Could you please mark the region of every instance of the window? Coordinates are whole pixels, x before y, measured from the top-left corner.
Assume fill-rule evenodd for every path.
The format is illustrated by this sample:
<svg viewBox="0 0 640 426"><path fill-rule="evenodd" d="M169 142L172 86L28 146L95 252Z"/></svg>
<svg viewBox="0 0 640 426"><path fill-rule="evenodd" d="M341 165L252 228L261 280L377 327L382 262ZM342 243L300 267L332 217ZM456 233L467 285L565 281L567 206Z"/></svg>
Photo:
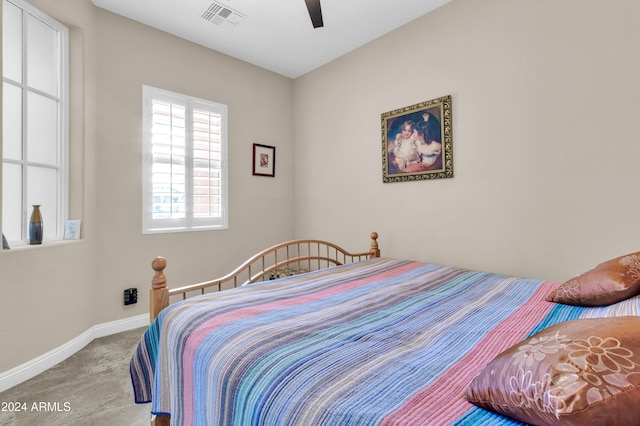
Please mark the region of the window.
<svg viewBox="0 0 640 426"><path fill-rule="evenodd" d="M68 103L67 99L68 63L68 31L66 27L22 0L3 0L3 103L2 108L3 134L2 171L3 175L2 198L2 231L12 245L26 244L28 240L28 223L33 204L41 205L44 227L44 240L62 239L68 210L67 131Z"/></svg>
<svg viewBox="0 0 640 426"><path fill-rule="evenodd" d="M227 106L143 85L143 233L179 232L218 229L228 228L227 185Z"/></svg>

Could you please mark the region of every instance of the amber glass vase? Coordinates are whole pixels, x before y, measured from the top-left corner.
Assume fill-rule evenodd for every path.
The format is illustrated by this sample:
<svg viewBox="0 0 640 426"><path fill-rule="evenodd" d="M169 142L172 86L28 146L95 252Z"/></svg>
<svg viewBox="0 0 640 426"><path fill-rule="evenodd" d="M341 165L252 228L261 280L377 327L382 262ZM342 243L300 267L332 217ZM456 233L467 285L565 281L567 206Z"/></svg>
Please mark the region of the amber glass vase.
<svg viewBox="0 0 640 426"><path fill-rule="evenodd" d="M43 222L41 213L40 209L40 205L33 205L33 210L30 218L29 227L29 236L30 244L34 245L38 244L42 244L43 236Z"/></svg>

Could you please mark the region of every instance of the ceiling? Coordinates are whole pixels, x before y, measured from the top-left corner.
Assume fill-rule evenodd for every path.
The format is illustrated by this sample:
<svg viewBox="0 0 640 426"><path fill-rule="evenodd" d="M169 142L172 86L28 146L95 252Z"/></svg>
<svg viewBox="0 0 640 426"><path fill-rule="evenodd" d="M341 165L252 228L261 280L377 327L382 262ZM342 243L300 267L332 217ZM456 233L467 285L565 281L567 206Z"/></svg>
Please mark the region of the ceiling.
<svg viewBox="0 0 640 426"><path fill-rule="evenodd" d="M296 78L345 54L447 3L452 0L322 0L321 4L324 23L324 27L314 29L304 0L91 0L95 5L115 13L247 62L291 78ZM206 20L203 16L208 10L212 11Z"/></svg>

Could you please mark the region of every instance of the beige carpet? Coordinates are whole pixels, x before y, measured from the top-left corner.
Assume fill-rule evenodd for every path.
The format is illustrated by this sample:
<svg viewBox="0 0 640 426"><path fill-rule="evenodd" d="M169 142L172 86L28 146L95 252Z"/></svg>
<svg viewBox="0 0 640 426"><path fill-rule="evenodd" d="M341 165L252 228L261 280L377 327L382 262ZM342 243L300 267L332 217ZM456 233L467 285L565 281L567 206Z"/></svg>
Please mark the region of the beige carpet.
<svg viewBox="0 0 640 426"><path fill-rule="evenodd" d="M61 363L41 374L0 394L0 425L37 426L45 425L50 426L65 425L126 426L149 425L149 404L134 404L129 374L129 360L144 330L138 329L96 339L80 351Z"/></svg>

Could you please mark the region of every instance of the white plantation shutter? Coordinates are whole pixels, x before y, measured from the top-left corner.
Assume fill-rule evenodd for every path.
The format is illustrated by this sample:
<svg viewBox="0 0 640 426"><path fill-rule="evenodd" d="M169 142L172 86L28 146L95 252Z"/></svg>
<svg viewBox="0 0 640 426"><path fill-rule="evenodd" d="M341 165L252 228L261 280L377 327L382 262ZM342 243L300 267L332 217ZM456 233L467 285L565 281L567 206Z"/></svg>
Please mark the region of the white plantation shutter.
<svg viewBox="0 0 640 426"><path fill-rule="evenodd" d="M227 109L224 105L150 87L143 85L143 144L144 148L143 165L143 233L174 232L215 229L226 229L228 225L227 204L226 135Z"/></svg>

